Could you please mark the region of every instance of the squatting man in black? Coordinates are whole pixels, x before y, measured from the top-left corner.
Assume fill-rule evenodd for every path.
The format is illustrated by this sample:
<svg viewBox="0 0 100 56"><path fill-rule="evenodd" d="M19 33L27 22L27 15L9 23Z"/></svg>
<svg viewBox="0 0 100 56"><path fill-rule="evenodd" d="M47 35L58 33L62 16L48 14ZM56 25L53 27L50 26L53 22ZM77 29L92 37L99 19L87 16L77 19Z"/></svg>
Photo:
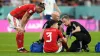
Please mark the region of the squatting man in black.
<svg viewBox="0 0 100 56"><path fill-rule="evenodd" d="M79 23L75 21L71 21L69 17L69 16L66 15L62 17L62 21L65 26L67 27L66 31L66 35L69 37L73 36L77 39L76 40L72 42L71 47L69 49L70 52L81 52L82 50L82 48L85 52L89 52L88 44L91 42L91 37L88 31Z"/></svg>

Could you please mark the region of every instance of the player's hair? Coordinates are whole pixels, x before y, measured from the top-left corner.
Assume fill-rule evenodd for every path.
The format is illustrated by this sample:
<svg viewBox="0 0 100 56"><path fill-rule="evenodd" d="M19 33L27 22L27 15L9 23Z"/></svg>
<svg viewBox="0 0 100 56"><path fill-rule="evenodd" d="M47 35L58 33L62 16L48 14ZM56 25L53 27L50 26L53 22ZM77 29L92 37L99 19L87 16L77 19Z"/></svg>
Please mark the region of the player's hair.
<svg viewBox="0 0 100 56"><path fill-rule="evenodd" d="M50 26L50 27L56 23L58 23L58 21L52 20L49 22Z"/></svg>
<svg viewBox="0 0 100 56"><path fill-rule="evenodd" d="M62 18L63 20L64 18L68 20L70 19L68 15L64 15Z"/></svg>
<svg viewBox="0 0 100 56"><path fill-rule="evenodd" d="M39 2L38 1L37 5L42 8L44 8L45 11L45 3Z"/></svg>

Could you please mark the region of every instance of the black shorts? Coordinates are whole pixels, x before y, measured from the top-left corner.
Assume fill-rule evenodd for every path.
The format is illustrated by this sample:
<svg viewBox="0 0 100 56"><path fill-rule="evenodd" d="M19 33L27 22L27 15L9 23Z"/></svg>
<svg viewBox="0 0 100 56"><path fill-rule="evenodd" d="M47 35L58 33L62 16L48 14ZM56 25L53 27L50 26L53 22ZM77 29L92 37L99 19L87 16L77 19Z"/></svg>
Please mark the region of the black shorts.
<svg viewBox="0 0 100 56"><path fill-rule="evenodd" d="M70 48L69 49L70 52L78 52L80 50L77 48L80 48L80 45L78 40L74 40L76 41L73 41Z"/></svg>
<svg viewBox="0 0 100 56"><path fill-rule="evenodd" d="M89 34L80 33L76 33L75 32L74 37L76 37L76 40L72 42L70 49L71 52L79 52L82 48L86 48L83 46L89 46L87 45L91 42L91 38Z"/></svg>
<svg viewBox="0 0 100 56"><path fill-rule="evenodd" d="M72 35L77 38L76 39L76 40L84 42L84 44L87 44L91 42L91 38L90 34L80 33L82 32L78 32Z"/></svg>
<svg viewBox="0 0 100 56"><path fill-rule="evenodd" d="M81 49L85 49L88 48L88 44L85 43L81 41L76 40L74 41L73 41L70 48L69 49L70 52L79 52L83 50Z"/></svg>

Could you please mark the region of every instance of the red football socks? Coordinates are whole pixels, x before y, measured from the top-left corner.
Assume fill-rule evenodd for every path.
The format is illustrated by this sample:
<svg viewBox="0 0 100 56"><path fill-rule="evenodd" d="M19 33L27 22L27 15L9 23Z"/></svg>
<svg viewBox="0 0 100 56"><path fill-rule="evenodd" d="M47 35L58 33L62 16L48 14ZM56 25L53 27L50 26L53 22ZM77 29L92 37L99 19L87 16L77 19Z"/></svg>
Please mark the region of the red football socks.
<svg viewBox="0 0 100 56"><path fill-rule="evenodd" d="M24 33L17 33L16 36L16 40L18 49L23 47L24 41Z"/></svg>

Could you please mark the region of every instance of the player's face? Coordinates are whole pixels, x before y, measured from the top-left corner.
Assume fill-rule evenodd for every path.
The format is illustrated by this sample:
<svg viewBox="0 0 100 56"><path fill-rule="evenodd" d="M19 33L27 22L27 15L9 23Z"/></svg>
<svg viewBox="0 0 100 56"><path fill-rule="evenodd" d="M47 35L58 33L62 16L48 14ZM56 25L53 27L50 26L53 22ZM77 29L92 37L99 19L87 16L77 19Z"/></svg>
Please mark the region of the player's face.
<svg viewBox="0 0 100 56"><path fill-rule="evenodd" d="M44 11L44 8L38 7L36 10L37 13L42 13L40 12Z"/></svg>
<svg viewBox="0 0 100 56"><path fill-rule="evenodd" d="M62 21L66 27L67 26L70 25L70 20L64 18Z"/></svg>

